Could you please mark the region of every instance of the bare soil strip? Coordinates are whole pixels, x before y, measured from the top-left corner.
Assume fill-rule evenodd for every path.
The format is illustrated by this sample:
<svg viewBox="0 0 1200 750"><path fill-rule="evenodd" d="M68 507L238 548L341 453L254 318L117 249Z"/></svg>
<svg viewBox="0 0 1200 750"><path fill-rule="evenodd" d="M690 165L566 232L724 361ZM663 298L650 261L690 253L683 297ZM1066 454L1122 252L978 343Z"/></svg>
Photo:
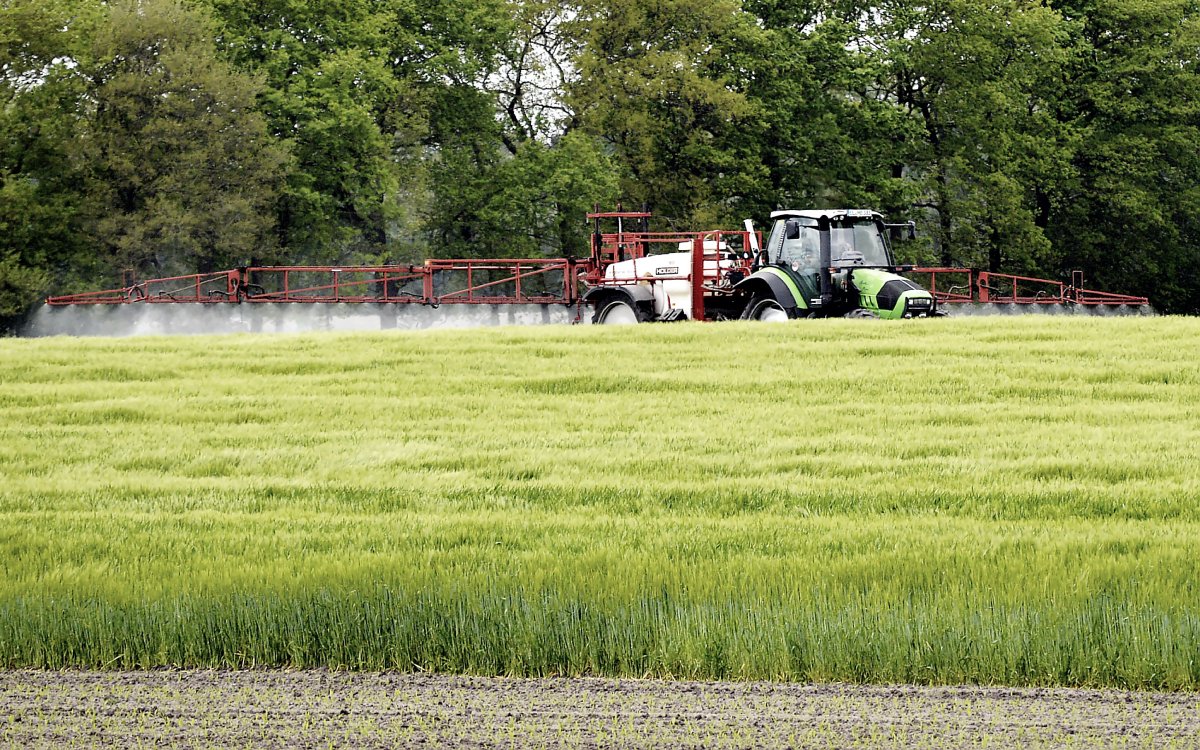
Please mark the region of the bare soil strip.
<svg viewBox="0 0 1200 750"><path fill-rule="evenodd" d="M1200 695L1057 689L715 683L600 679L521 679L312 671L156 671L150 672L0 671L0 748L100 747L245 748L846 748L1093 747L1116 748L1200 748Z"/></svg>

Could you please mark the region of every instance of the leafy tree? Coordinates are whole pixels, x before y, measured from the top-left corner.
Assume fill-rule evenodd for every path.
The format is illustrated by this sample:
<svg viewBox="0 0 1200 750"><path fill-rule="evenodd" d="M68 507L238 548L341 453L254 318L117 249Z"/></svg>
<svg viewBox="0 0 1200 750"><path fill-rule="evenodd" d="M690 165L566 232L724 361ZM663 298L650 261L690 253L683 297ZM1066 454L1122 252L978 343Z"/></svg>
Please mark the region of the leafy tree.
<svg viewBox="0 0 1200 750"><path fill-rule="evenodd" d="M1056 103L1057 115L1079 131L1079 143L1072 162L1076 177L1068 185L1063 199L1048 207L1050 234L1063 251L1067 267L1080 268L1102 288L1128 290L1148 295L1165 311L1200 312L1200 158L1195 145L1200 142L1200 6L1188 0L1168 0L1150 3L1139 0L1071 0L1054 4L1075 25L1074 53L1068 73L1069 83Z"/></svg>
<svg viewBox="0 0 1200 750"><path fill-rule="evenodd" d="M83 273L88 264L81 262L85 246L78 214L86 199L75 146L78 140L83 88L74 71L93 17L88 8L59 0L11 0L0 5L0 325L25 310L47 290Z"/></svg>
<svg viewBox="0 0 1200 750"><path fill-rule="evenodd" d="M488 65L477 70L474 80L442 90L431 108L431 142L437 149L428 165L430 197L427 219L438 254L518 257L585 253L588 244L584 215L595 204L611 205L617 200L619 167L598 139L579 130L562 90L577 78L574 62L580 47L566 31L573 10L542 2L511 2L507 4L509 36Z"/></svg>
<svg viewBox="0 0 1200 750"><path fill-rule="evenodd" d="M617 166L598 140L580 132L571 132L543 141L530 137L517 140L502 135L508 125L497 117L497 99L477 88L459 88L454 97L446 96L432 118L432 127L441 144L429 166L431 199L427 221L434 238L435 253L449 257L536 257L585 252L587 242L583 216L595 204L611 205L618 197ZM513 151L502 145L506 137L511 140Z"/></svg>
<svg viewBox="0 0 1200 750"><path fill-rule="evenodd" d="M798 0L754 0L746 4L763 26L765 39L746 66L752 71L747 92L762 107L762 126L752 132L768 173L752 194L759 212L782 207L870 206L892 213L907 212L919 193L905 169L915 161L921 134L915 119L897 105L893 89L880 69L880 61L864 50L872 49L853 13L840 15L827 3Z"/></svg>
<svg viewBox="0 0 1200 750"><path fill-rule="evenodd" d="M588 230L583 216L596 204L612 206L617 200L617 170L596 139L575 131L564 136L549 146L530 139L520 144L516 154L491 153L486 168L480 171L470 149L448 149L442 154L436 188L441 210L456 212L452 215L433 216L433 225L449 228L437 246L447 256L534 257L587 254Z"/></svg>
<svg viewBox="0 0 1200 750"><path fill-rule="evenodd" d="M391 140L380 128L398 103L396 85L382 51L385 47L383 22L366 2L305 2L282 0L253 3L216 1L210 4L221 23L220 46L239 65L264 75L266 86L259 96L273 137L290 144L297 162L287 181L279 214L279 237L295 261L338 260L353 249L383 244L387 192L396 188L396 176L390 158Z"/></svg>
<svg viewBox="0 0 1200 750"><path fill-rule="evenodd" d="M933 215L932 233L941 263L960 263L997 270L1033 271L1052 264L1051 245L1035 218L1034 190L1046 194L1061 176L1069 154L1071 135L1046 107L1046 98L1062 86L1067 28L1056 12L1033 0L1006 0L985 4L969 0L943 0L929 5L915 5L906 1L856 8L850 14L859 30L855 42L878 73L877 92L920 123L919 143L911 143L905 170L923 193L915 205Z"/></svg>
<svg viewBox="0 0 1200 750"><path fill-rule="evenodd" d="M160 275L212 270L247 262L273 259L272 210L287 164L286 150L270 138L263 118L254 110L259 84L215 57L211 25L205 16L175 0L126 0L109 6L105 24L97 32L86 73L94 106L85 152L100 192L101 214L94 219L93 231L98 247L118 265Z"/></svg>
<svg viewBox="0 0 1200 750"><path fill-rule="evenodd" d="M570 89L568 102L581 129L607 142L625 169L620 191L629 203L649 203L657 213L685 224L705 224L725 219L737 212L731 202L761 179L764 171L753 142L744 137L744 128L757 128L760 110L746 94L740 60L759 43L759 28L736 2L688 0L619 0L583 4L571 27L585 45L577 60L579 79Z"/></svg>
<svg viewBox="0 0 1200 750"><path fill-rule="evenodd" d="M500 0L477 2L458 0L271 0L250 4L235 0L207 0L222 22L222 48L239 64L265 74L267 86L261 97L274 137L292 142L297 164L288 181L280 215L280 237L295 257L311 260L380 259L405 252L394 246L399 238L414 236L420 212L412 207L428 205L429 155L441 147L429 126L430 113L446 89L466 86L488 68L502 39Z"/></svg>
<svg viewBox="0 0 1200 750"><path fill-rule="evenodd" d="M570 19L579 11L574 6L540 0L510 0L507 5L511 20L508 37L499 48L497 57L476 86L494 99L501 127L500 136L506 149L515 156L521 144L531 140L546 143L572 129L574 113L564 99L566 89L578 80L575 62L581 50L580 41L570 33Z"/></svg>

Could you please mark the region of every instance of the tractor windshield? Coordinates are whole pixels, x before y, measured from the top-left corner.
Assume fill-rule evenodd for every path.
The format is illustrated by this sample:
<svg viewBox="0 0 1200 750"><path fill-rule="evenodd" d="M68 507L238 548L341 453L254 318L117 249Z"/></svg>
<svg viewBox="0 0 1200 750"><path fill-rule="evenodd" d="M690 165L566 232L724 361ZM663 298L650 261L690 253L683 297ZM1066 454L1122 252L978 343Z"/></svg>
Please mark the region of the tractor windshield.
<svg viewBox="0 0 1200 750"><path fill-rule="evenodd" d="M847 221L834 222L831 231L831 262L833 266L838 267L861 265L872 266L886 266L890 265L885 241L878 225L873 221Z"/></svg>
<svg viewBox="0 0 1200 750"><path fill-rule="evenodd" d="M832 221L830 233L831 249L831 264L835 267L862 266L891 266L888 249L880 225L871 218L846 217ZM796 271L809 268L815 270L819 263L820 234L817 220L806 217L793 217L777 222L768 244L772 262L793 266Z"/></svg>

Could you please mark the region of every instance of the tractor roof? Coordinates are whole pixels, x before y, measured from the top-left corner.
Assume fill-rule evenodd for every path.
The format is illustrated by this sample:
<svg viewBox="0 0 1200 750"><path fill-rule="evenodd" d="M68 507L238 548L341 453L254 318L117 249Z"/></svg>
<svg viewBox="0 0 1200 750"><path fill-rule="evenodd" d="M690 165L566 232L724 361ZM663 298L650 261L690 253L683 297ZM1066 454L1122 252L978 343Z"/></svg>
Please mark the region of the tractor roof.
<svg viewBox="0 0 1200 750"><path fill-rule="evenodd" d="M883 215L869 209L819 209L797 210L788 209L775 211L770 214L772 220L780 218L799 217L814 219L819 219L822 215L827 216L831 219L848 218L867 218L882 219Z"/></svg>

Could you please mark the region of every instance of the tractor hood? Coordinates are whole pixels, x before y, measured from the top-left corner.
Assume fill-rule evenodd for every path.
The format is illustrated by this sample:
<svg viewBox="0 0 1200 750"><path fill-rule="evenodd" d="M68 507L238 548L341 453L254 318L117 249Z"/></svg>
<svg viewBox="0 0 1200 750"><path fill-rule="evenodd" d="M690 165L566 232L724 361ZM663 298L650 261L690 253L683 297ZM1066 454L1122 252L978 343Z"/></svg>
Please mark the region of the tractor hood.
<svg viewBox="0 0 1200 750"><path fill-rule="evenodd" d="M907 317L920 317L932 314L937 307L933 295L908 279L886 270L875 268L847 268L849 291L858 293L858 303L861 308L875 312L882 318L893 319Z"/></svg>

